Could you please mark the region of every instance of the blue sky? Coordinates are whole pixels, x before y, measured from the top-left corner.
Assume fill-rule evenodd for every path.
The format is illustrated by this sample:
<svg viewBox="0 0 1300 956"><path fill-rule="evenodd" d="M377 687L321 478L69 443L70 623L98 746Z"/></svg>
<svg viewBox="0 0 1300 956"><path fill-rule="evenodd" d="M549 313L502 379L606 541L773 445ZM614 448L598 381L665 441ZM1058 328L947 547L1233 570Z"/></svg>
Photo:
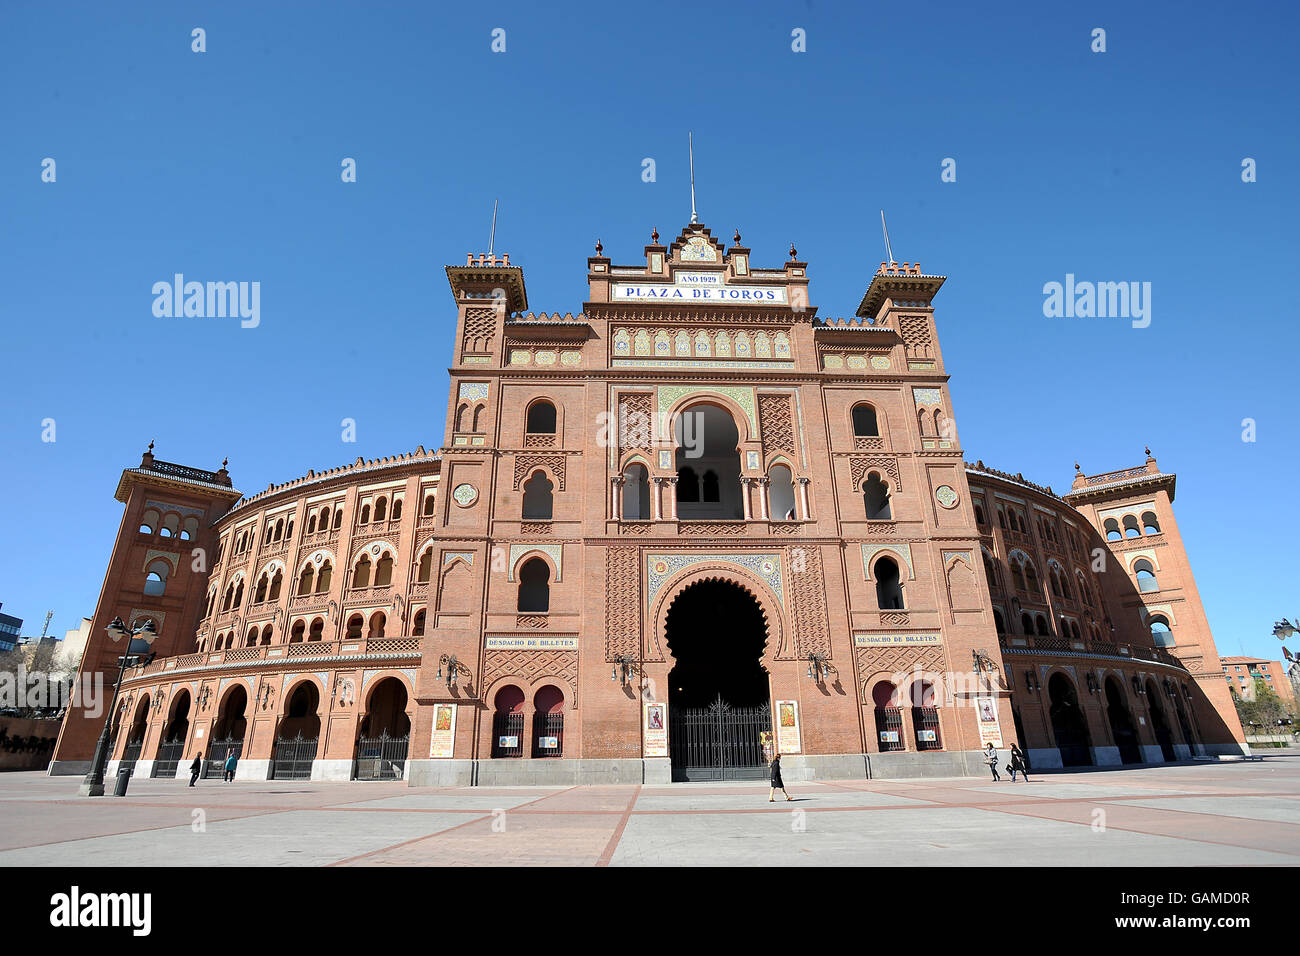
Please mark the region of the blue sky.
<svg viewBox="0 0 1300 956"><path fill-rule="evenodd" d="M5 347L4 469L0 471L0 601L34 633L48 608L57 634L93 611L121 512L111 493L151 438L159 458L215 469L226 455L237 486L248 493L322 467L441 443L454 312L442 267L486 248L493 198L502 200L496 246L524 268L534 310L580 311L586 260L598 236L615 262L635 262L653 227L671 237L689 217L685 134L695 131L700 219L726 238L739 226L758 266L780 264L791 240L810 264L811 300L823 316L851 315L882 256L878 209L887 211L895 257L950 277L935 305L966 457L1066 490L1076 457L1091 473L1142 463L1144 443L1178 479L1176 511L1221 654L1279 655L1270 622L1300 612L1295 596L1296 352L1296 5L1283 3L1041 4L634 4L34 3L9 1L0 10L0 307ZM243 330L236 319L155 319L151 286L179 271L194 279L260 281L261 326ZM1082 280L1151 282L1152 320L1044 318L1042 286L1070 273ZM357 183L340 182L342 158L357 159ZM357 443L341 442L342 418L357 420ZM191 52L192 28L206 29L207 53ZM1242 183L1243 158L1256 159L1258 182ZM957 182L940 182L943 159L956 159ZM41 182L43 158L56 159L57 182ZM1095 27L1106 29L1106 53L1090 51ZM506 52L491 52L492 29L505 29ZM1257 441L1242 442L1242 419L1256 420ZM806 30L806 53L791 51L793 29ZM644 158L656 160L656 182L641 181ZM55 419L55 442L42 441L43 419Z"/></svg>

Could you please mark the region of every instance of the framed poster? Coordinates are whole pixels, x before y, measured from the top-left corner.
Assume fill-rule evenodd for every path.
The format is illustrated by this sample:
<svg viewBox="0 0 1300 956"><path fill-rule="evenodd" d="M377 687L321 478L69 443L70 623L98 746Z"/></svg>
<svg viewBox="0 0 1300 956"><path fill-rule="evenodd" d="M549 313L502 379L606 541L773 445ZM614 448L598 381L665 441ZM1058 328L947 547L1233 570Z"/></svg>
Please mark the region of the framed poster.
<svg viewBox="0 0 1300 956"><path fill-rule="evenodd" d="M553 750L558 748L559 744L557 736L542 736L538 738L538 748L544 750Z"/></svg>
<svg viewBox="0 0 1300 956"><path fill-rule="evenodd" d="M980 734L980 744L982 749L991 743L997 748L1003 748L1003 744L997 712L996 701L990 697L981 697L976 699L977 715Z"/></svg>
<svg viewBox="0 0 1300 956"><path fill-rule="evenodd" d="M935 742L937 739L936 730L918 729L917 734L918 740L925 742Z"/></svg>
<svg viewBox="0 0 1300 956"><path fill-rule="evenodd" d="M643 706L644 746L644 756L649 757L668 757L666 703L646 701Z"/></svg>
<svg viewBox="0 0 1300 956"><path fill-rule="evenodd" d="M880 731L879 734L880 741L884 743L897 743L899 740L899 731Z"/></svg>
<svg viewBox="0 0 1300 956"><path fill-rule="evenodd" d="M453 757L454 747L456 705L448 703L439 703L434 705L434 723L432 735L430 758L449 758Z"/></svg>
<svg viewBox="0 0 1300 956"><path fill-rule="evenodd" d="M801 745L799 728L798 705L796 701L790 700L777 700L776 704L777 716L777 752L783 754L796 754L801 752Z"/></svg>

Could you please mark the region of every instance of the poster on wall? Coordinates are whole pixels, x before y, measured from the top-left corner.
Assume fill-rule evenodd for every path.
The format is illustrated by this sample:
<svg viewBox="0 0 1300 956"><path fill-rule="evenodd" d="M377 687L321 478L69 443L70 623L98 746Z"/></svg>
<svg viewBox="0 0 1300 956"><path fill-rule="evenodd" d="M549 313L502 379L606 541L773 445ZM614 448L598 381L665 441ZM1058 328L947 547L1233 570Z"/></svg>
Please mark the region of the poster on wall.
<svg viewBox="0 0 1300 956"><path fill-rule="evenodd" d="M455 722L456 705L447 703L439 703L434 706L434 723L432 735L430 758L452 758L454 750Z"/></svg>
<svg viewBox="0 0 1300 956"><path fill-rule="evenodd" d="M776 704L777 714L777 752L783 754L796 754L801 753L801 746L797 702L792 700L778 700Z"/></svg>
<svg viewBox="0 0 1300 956"><path fill-rule="evenodd" d="M643 709L644 719L644 753L646 757L668 757L666 704L661 702L646 702Z"/></svg>
<svg viewBox="0 0 1300 956"><path fill-rule="evenodd" d="M980 744L982 749L991 743L997 748L1002 748L1003 744L997 712L996 702L993 698L981 697L976 699L978 721L980 733Z"/></svg>

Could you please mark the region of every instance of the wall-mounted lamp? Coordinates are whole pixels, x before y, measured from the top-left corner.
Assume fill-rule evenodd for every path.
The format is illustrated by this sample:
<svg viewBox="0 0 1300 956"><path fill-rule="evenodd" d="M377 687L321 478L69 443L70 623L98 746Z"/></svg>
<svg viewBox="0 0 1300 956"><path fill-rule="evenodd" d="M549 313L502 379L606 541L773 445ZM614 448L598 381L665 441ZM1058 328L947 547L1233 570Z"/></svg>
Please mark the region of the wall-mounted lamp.
<svg viewBox="0 0 1300 956"><path fill-rule="evenodd" d="M1090 672L1086 674L1086 682L1088 691L1092 695L1097 695L1100 690L1100 685L1096 675Z"/></svg>
<svg viewBox="0 0 1300 956"><path fill-rule="evenodd" d="M630 655L618 655L613 660L610 680L620 682L623 686L627 686L638 672L636 660Z"/></svg>
<svg viewBox="0 0 1300 956"><path fill-rule="evenodd" d="M1141 697L1146 695L1146 692L1142 684L1137 676L1133 676L1131 679L1131 684L1133 688L1135 695Z"/></svg>
<svg viewBox="0 0 1300 956"><path fill-rule="evenodd" d="M994 673L998 671L999 667L986 652L981 649L976 650L972 650L974 668L977 675L984 672Z"/></svg>
<svg viewBox="0 0 1300 956"><path fill-rule="evenodd" d="M1040 686L1032 669L1025 671L1025 683L1028 693L1032 694L1040 688Z"/></svg>
<svg viewBox="0 0 1300 956"><path fill-rule="evenodd" d="M810 652L807 657L809 664L807 672L808 677L818 684L822 684L833 675L838 679L838 670L831 664L826 656L815 652Z"/></svg>
<svg viewBox="0 0 1300 956"><path fill-rule="evenodd" d="M444 680L449 689L455 689L459 677L463 676L467 683L472 676L471 670L453 655L442 654L439 659L439 668L436 675L437 679ZM446 669L446 673L444 678L444 665Z"/></svg>

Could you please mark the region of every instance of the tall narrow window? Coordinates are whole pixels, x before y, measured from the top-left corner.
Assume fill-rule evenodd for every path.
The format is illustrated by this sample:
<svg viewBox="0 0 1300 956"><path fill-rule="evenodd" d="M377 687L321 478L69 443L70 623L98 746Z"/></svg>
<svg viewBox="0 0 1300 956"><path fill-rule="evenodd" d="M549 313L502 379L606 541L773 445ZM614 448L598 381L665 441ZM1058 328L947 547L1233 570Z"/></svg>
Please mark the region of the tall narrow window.
<svg viewBox="0 0 1300 956"><path fill-rule="evenodd" d="M522 517L527 520L550 520L553 515L553 505L552 484L543 472L538 471L524 484L523 509Z"/></svg>
<svg viewBox="0 0 1300 956"><path fill-rule="evenodd" d="M875 520L891 520L891 511L888 488L877 473L871 473L863 485L864 499L867 519Z"/></svg>
<svg viewBox="0 0 1300 956"><path fill-rule="evenodd" d="M879 430L876 410L869 404L861 403L853 407L852 414L853 433L855 437L879 437Z"/></svg>
<svg viewBox="0 0 1300 956"><path fill-rule="evenodd" d="M521 567L519 574L518 611L522 613L544 613L549 611L549 567L541 558L532 558Z"/></svg>
<svg viewBox="0 0 1300 956"><path fill-rule="evenodd" d="M535 402L528 408L526 422L526 432L530 434L552 434L556 433L557 418L555 405L546 400L540 400Z"/></svg>
<svg viewBox="0 0 1300 956"><path fill-rule="evenodd" d="M876 564L874 569L878 607L883 610L888 609L904 609L902 588L898 564L889 557L882 557Z"/></svg>

